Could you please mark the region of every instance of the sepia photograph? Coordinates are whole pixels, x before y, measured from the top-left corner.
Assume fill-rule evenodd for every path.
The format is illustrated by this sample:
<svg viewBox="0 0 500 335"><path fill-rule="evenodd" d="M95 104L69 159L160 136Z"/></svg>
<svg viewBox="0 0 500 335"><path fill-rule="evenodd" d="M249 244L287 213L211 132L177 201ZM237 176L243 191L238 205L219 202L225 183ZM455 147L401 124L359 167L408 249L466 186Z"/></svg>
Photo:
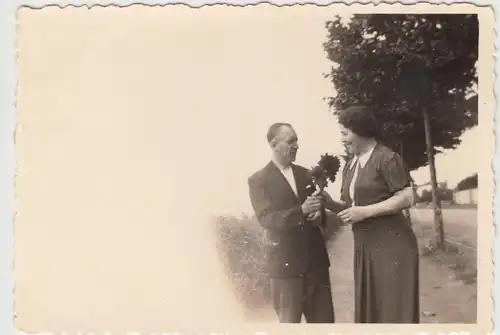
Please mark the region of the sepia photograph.
<svg viewBox="0 0 500 335"><path fill-rule="evenodd" d="M492 331L493 172L491 166L494 150L494 20L491 8L464 4L284 6L261 4L253 6L117 6L20 8L17 18L16 186L14 324L23 333L116 334L287 332L311 328L276 328L321 323L320 332L413 333L418 331L487 333Z"/></svg>

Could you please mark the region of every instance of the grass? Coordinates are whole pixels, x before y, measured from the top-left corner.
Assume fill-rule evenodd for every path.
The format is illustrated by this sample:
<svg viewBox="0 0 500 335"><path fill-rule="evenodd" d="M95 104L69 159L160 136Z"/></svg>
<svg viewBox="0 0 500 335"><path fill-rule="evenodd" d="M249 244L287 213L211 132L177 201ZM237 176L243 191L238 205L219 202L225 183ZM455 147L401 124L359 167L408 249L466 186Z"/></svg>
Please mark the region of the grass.
<svg viewBox="0 0 500 335"><path fill-rule="evenodd" d="M217 236L217 248L225 270L230 279L237 297L243 304L246 309L251 310L258 308L270 303L270 287L267 273L265 269L266 257L264 250L264 231L254 218L248 217L239 218L234 216L223 216L215 219L215 225Z"/></svg>

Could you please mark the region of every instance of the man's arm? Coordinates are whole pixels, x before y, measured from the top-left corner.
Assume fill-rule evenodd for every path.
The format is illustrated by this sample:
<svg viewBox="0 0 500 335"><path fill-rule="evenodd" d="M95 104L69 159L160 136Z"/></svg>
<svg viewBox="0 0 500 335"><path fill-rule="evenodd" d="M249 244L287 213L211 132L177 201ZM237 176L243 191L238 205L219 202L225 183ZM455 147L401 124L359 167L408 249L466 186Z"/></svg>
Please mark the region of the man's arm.
<svg viewBox="0 0 500 335"><path fill-rule="evenodd" d="M256 178L249 178L248 183L251 203L259 222L264 228L276 230L285 230L302 225L305 220L301 205L298 205L289 209L283 210L276 210L272 204L270 197L268 195L262 182Z"/></svg>

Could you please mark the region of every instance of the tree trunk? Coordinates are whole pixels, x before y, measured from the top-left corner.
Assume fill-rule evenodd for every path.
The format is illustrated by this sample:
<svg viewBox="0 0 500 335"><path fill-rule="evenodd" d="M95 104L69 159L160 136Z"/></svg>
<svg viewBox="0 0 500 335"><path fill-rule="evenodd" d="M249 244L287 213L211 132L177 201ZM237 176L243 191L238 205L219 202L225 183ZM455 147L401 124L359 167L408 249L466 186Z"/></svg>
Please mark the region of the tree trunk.
<svg viewBox="0 0 500 335"><path fill-rule="evenodd" d="M408 208L403 211L409 222L410 226L413 226L411 218L411 213L409 208ZM404 157L404 145L400 140L400 155L403 159ZM412 184L412 190L414 185L413 180L410 180L411 186ZM411 179L410 172L409 170L408 172L408 176L409 174L410 178Z"/></svg>
<svg viewBox="0 0 500 335"><path fill-rule="evenodd" d="M409 225L412 226L413 226L413 222L412 222L410 209L406 209L403 211L405 216L407 217Z"/></svg>
<svg viewBox="0 0 500 335"><path fill-rule="evenodd" d="M408 219L410 226L413 227L413 222L411 216L411 210L406 208L404 212ZM416 193L417 195L416 188L417 187L413 179L412 180L411 178L410 183L412 190L414 198L415 200L416 198Z"/></svg>
<svg viewBox="0 0 500 335"><path fill-rule="evenodd" d="M433 145L431 135L430 122L428 113L426 105L423 108L423 115L425 134L428 162L430 170L431 184L432 199L434 214L434 222L436 233L436 248L442 247L444 243L444 235L443 222L440 199L439 199L437 191L437 181Z"/></svg>

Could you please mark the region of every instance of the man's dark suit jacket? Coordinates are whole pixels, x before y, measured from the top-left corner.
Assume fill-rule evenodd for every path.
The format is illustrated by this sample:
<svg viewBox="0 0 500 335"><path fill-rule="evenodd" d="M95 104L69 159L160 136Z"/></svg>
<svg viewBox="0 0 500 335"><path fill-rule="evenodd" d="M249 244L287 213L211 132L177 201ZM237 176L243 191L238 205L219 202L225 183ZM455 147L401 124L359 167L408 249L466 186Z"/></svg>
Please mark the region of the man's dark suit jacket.
<svg viewBox="0 0 500 335"><path fill-rule="evenodd" d="M266 229L267 268L269 275L273 278L286 278L302 276L309 271L325 268L330 266L324 238L320 229L307 220L302 212L301 205L315 190L314 185L307 169L297 165L292 165L292 169L296 183L298 195L297 197L285 177L274 163L270 162L267 166L255 173L248 179L250 199L259 222Z"/></svg>

